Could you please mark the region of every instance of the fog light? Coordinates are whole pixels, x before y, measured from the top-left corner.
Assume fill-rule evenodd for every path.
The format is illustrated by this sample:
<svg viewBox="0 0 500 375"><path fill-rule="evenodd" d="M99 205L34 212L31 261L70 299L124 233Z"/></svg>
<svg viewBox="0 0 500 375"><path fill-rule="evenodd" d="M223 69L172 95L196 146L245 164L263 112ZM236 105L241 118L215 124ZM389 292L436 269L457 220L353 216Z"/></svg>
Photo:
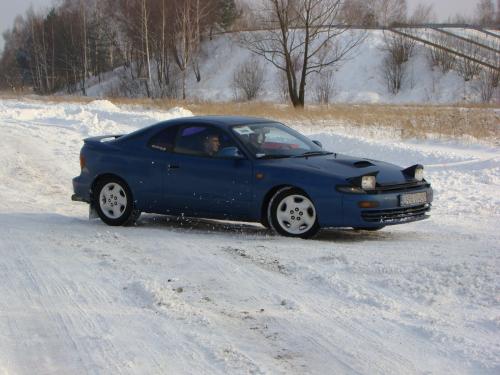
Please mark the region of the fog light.
<svg viewBox="0 0 500 375"><path fill-rule="evenodd" d="M377 201L361 201L357 203L360 208L376 208L379 206L379 202Z"/></svg>

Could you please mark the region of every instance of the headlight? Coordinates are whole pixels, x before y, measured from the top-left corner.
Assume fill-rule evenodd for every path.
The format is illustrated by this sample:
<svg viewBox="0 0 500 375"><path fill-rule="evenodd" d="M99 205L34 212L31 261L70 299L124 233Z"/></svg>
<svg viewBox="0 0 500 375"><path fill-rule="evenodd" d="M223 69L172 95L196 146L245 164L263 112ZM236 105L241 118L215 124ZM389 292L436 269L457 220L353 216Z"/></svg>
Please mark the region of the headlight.
<svg viewBox="0 0 500 375"><path fill-rule="evenodd" d="M424 174L423 167L418 167L415 169L415 173L414 178L418 181L422 181L424 177Z"/></svg>
<svg viewBox="0 0 500 375"><path fill-rule="evenodd" d="M416 164L403 170L402 171L402 172L405 176L408 179L414 179L417 181L423 181L424 178L423 173L423 166L419 164Z"/></svg>
<svg viewBox="0 0 500 375"><path fill-rule="evenodd" d="M375 176L363 176L361 180L361 188L364 190L374 190L376 185L376 180Z"/></svg>
<svg viewBox="0 0 500 375"><path fill-rule="evenodd" d="M376 174L379 172L374 172L369 175L353 177L347 179L349 185L337 185L336 188L338 191L347 193L356 194L365 194L369 191L376 190Z"/></svg>

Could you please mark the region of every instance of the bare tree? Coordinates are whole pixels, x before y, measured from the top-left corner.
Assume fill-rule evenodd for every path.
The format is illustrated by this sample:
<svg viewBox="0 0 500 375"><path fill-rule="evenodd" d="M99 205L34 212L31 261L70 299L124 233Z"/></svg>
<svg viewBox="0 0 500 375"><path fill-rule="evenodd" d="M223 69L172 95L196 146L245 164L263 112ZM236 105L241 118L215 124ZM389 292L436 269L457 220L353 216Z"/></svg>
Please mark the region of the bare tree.
<svg viewBox="0 0 500 375"><path fill-rule="evenodd" d="M497 0L496 15L496 24L499 25L500 25L500 0Z"/></svg>
<svg viewBox="0 0 500 375"><path fill-rule="evenodd" d="M146 88L148 97L152 96L151 95L150 91L152 88L152 83L151 68L149 47L150 39L149 41L148 24L149 12L147 7L146 0L142 0L141 5L141 20L144 42L143 40L144 46L144 53L146 57L147 71L147 81Z"/></svg>
<svg viewBox="0 0 500 375"><path fill-rule="evenodd" d="M365 26L370 26L373 20L371 16L369 5L367 1L361 0L352 0L348 1L344 1L342 5L341 14L342 19L343 23L350 25Z"/></svg>
<svg viewBox="0 0 500 375"><path fill-rule="evenodd" d="M348 1L344 1L342 7L342 17L344 22L352 25L375 26L389 26L393 24L402 23L406 22L407 8L406 0L350 0Z"/></svg>
<svg viewBox="0 0 500 375"><path fill-rule="evenodd" d="M480 75L482 69L482 65L477 61L482 59L483 56L481 47L473 44L461 41L456 41L458 42L453 43L455 51L456 49L463 53L470 58L465 58L461 57L457 58L455 68L458 73L465 81L469 81L474 78Z"/></svg>
<svg viewBox="0 0 500 375"><path fill-rule="evenodd" d="M394 94L398 93L402 87L407 72L405 64L401 64L396 61L393 55L389 54L384 57L382 65L382 72L387 85L389 91Z"/></svg>
<svg viewBox="0 0 500 375"><path fill-rule="evenodd" d="M323 71L318 75L315 87L315 93L316 101L320 104L324 104L328 105L329 104L334 91L334 74L332 70L326 70L328 71Z"/></svg>
<svg viewBox="0 0 500 375"><path fill-rule="evenodd" d="M290 100L289 92L288 87L288 82L286 72L282 70L277 70L276 73L277 73L275 77L275 85L278 89L280 98L283 103L288 103Z"/></svg>
<svg viewBox="0 0 500 375"><path fill-rule="evenodd" d="M429 34L431 39L436 45L445 47L446 48L428 47L428 56L431 66L435 66L439 67L443 74L449 71L454 69L456 65L456 55L448 51L448 49L453 47L455 41L454 37L449 35L433 34Z"/></svg>
<svg viewBox="0 0 500 375"><path fill-rule="evenodd" d="M399 23L403 23L406 21L407 11L407 5L406 0L371 0L374 15L377 20L378 25L383 26L388 26Z"/></svg>
<svg viewBox="0 0 500 375"><path fill-rule="evenodd" d="M152 3L150 20L151 18L150 27L153 67L156 67L154 85L155 86L154 93L155 97L170 97L175 96L177 90L173 90L174 81L172 75L172 64L169 47L170 47L170 40L168 36L172 33L173 27L173 11L171 1L163 0L158 0Z"/></svg>
<svg viewBox="0 0 500 375"><path fill-rule="evenodd" d="M306 85L309 74L321 72L324 68L334 65L342 60L356 47L363 41L364 35L357 34L345 35L341 41L339 37L349 29L343 27L338 27L342 2L338 0L267 0L265 4L269 5L267 22L270 30L242 34L242 41L247 48L266 59L286 75L290 99L294 107L303 107L305 103Z"/></svg>
<svg viewBox="0 0 500 375"><path fill-rule="evenodd" d="M28 30L25 19L19 15L15 20L14 25L11 31L6 31L2 34L5 41L4 50L0 59L0 88L8 88L15 92L21 91L33 84L29 76L30 69L30 64L28 52L23 49L23 43L28 37Z"/></svg>
<svg viewBox="0 0 500 375"><path fill-rule="evenodd" d="M252 58L244 62L238 67L233 76L233 80L232 85L236 100L242 100L242 99L250 101L256 99L262 90L264 82L264 70L261 64L254 58Z"/></svg>
<svg viewBox="0 0 500 375"><path fill-rule="evenodd" d="M430 47L429 50L429 57L432 66L438 66L442 72L442 73L446 73L451 70L455 68L456 62L456 56L443 49Z"/></svg>
<svg viewBox="0 0 500 375"><path fill-rule="evenodd" d="M391 33L384 35L384 49L386 53L382 65L382 73L389 90L389 91L396 95L400 90L406 78L407 72L406 65L410 58L412 57L415 45L415 41L402 35Z"/></svg>
<svg viewBox="0 0 500 375"><path fill-rule="evenodd" d="M479 0L479 1L476 7L476 13L477 21L482 25L493 25L495 18L495 6L492 0Z"/></svg>
<svg viewBox="0 0 500 375"><path fill-rule="evenodd" d="M265 27L258 22L262 20L262 17L259 17L257 10L249 5L248 3L244 2L239 2L237 5L237 10L238 16L234 21L232 26L234 30L242 30L263 27Z"/></svg>
<svg viewBox="0 0 500 375"><path fill-rule="evenodd" d="M86 80L88 76L88 72L87 45L88 47L87 38L87 12L86 7L83 1L80 1L80 12L81 10L83 37L82 43L83 49L82 47L83 61L83 71L82 82L81 87L83 95L86 95Z"/></svg>
<svg viewBox="0 0 500 375"><path fill-rule="evenodd" d="M479 76L478 89L483 103L489 103L492 99L495 93L498 93L500 89L500 70L487 68L482 70Z"/></svg>
<svg viewBox="0 0 500 375"><path fill-rule="evenodd" d="M409 24L421 24L428 23L434 20L435 18L433 6L432 4L424 5L426 4L419 3L415 8L409 18L408 21Z"/></svg>
<svg viewBox="0 0 500 375"><path fill-rule="evenodd" d="M191 60L194 47L196 42L194 34L194 23L191 6L191 0L182 0L175 9L176 15L176 30L173 36L172 50L173 52L174 58L182 74L182 98L186 100L186 81L187 69Z"/></svg>
<svg viewBox="0 0 500 375"><path fill-rule="evenodd" d="M211 4L209 1L193 0L178 0L175 10L176 25L173 36L172 47L174 58L182 74L182 98L186 100L186 84L187 70L190 65L192 65L199 81L199 70L196 59L198 54L201 40L201 36L204 26L202 22L209 13L209 8Z"/></svg>

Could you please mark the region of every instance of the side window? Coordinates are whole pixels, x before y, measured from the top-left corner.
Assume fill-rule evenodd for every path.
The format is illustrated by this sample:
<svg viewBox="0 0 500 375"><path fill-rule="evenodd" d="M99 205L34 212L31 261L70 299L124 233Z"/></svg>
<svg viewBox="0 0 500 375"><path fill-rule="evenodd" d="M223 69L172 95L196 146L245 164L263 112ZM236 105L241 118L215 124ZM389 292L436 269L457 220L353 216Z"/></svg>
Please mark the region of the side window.
<svg viewBox="0 0 500 375"><path fill-rule="evenodd" d="M174 148L175 139L179 128L179 126L170 126L153 136L150 140L148 144L151 148L163 151L171 152Z"/></svg>
<svg viewBox="0 0 500 375"><path fill-rule="evenodd" d="M228 134L214 127L203 125L184 126L180 130L175 143L174 152L182 154L219 158L236 157L238 151L235 143L230 138ZM228 150L232 152L231 154Z"/></svg>

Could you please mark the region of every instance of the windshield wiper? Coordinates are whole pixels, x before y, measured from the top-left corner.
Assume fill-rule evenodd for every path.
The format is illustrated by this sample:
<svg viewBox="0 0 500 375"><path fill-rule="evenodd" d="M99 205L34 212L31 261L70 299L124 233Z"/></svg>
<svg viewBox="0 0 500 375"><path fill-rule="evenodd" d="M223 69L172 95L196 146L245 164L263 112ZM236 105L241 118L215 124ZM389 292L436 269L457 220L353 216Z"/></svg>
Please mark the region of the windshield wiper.
<svg viewBox="0 0 500 375"><path fill-rule="evenodd" d="M302 157L316 156L325 155L329 155L333 154L333 152L323 151L309 151L299 155L292 156L295 158Z"/></svg>
<svg viewBox="0 0 500 375"><path fill-rule="evenodd" d="M284 158L288 158L292 157L292 155L280 154L267 154L269 155L264 155L257 158L260 159L275 159Z"/></svg>

